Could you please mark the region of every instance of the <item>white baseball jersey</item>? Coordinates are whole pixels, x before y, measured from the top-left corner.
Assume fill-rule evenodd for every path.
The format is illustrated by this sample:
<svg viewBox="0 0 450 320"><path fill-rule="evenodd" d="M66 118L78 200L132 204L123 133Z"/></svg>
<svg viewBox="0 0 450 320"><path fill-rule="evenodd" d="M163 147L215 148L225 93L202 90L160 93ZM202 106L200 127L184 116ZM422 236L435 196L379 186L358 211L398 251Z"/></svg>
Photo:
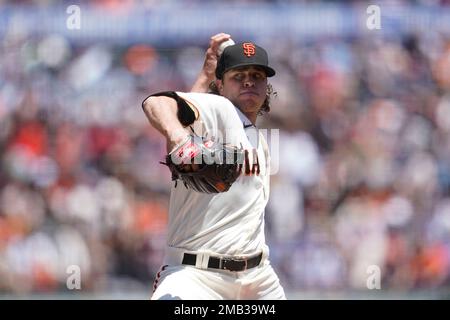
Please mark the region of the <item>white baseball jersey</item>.
<svg viewBox="0 0 450 320"><path fill-rule="evenodd" d="M269 196L269 153L267 144L262 134L251 123L246 116L227 99L217 95L201 93L187 93L177 92L177 94L198 110L198 116L192 127L197 134L210 137L223 137L223 142L238 146L242 145L254 157L250 157L250 168L256 172L250 175L242 174L235 182L227 192L215 194L206 194L187 189L182 182L173 185L171 191L169 210L168 246L174 247L192 251L208 251L214 253L228 255L245 255L268 249L265 243L264 228L264 212ZM259 175L257 171L256 161L259 165Z"/></svg>

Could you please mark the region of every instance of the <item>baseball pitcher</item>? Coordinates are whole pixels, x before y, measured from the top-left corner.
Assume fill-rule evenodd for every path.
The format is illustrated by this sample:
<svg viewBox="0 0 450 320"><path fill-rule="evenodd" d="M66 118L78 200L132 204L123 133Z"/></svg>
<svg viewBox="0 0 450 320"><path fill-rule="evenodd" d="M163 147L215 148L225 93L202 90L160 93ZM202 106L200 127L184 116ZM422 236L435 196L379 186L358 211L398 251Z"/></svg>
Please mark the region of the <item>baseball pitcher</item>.
<svg viewBox="0 0 450 320"><path fill-rule="evenodd" d="M166 139L168 153L163 163L168 167L172 174L173 184L170 197L168 236L164 262L154 282L152 299L285 299L285 293L269 261L269 250L265 242L264 229L264 212L269 196L270 159L268 147L264 137L255 125L257 116L269 108L268 82L266 78L274 76L275 72L269 65L266 51L252 42L242 42L226 47L221 55L216 57L212 93L167 91L154 94L144 100L142 106L149 121ZM230 38L222 34L212 40L206 60L213 58L219 44ZM196 82L193 91L201 91L208 79L208 75ZM203 75L207 74L212 65L205 62Z"/></svg>

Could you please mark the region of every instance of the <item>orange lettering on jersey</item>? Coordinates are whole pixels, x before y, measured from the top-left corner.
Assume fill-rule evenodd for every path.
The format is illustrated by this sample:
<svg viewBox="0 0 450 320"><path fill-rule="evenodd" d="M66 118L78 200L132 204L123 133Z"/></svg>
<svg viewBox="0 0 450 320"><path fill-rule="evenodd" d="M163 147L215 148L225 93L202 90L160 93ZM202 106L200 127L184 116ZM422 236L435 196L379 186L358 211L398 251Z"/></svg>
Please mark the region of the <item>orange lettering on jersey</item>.
<svg viewBox="0 0 450 320"><path fill-rule="evenodd" d="M250 173L250 167L249 154L248 150L245 150L245 157L244 161L245 165L245 175L249 175Z"/></svg>
<svg viewBox="0 0 450 320"><path fill-rule="evenodd" d="M247 42L242 44L244 54L248 57L255 55L256 51L255 45L253 43Z"/></svg>
<svg viewBox="0 0 450 320"><path fill-rule="evenodd" d="M252 149L252 155L251 159L250 159L248 150L245 150L245 155L244 159L245 171L244 170L245 175L252 175L254 174L259 175L260 173L260 167L258 155L256 149ZM250 164L252 164L251 168L250 169Z"/></svg>
<svg viewBox="0 0 450 320"><path fill-rule="evenodd" d="M258 156L257 151L256 149L253 149L253 160L252 173L255 174L255 172L258 176L260 173L260 169L259 160Z"/></svg>

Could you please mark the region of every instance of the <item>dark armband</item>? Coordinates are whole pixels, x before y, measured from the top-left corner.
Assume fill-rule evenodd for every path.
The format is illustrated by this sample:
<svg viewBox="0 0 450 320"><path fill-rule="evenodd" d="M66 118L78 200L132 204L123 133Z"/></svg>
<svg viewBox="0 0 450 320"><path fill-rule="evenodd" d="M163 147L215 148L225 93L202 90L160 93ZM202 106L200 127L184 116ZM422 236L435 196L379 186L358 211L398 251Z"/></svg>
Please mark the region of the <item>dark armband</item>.
<svg viewBox="0 0 450 320"><path fill-rule="evenodd" d="M145 99L144 100L142 104L144 104L145 100L150 97L155 96L164 96L172 98L176 100L178 108L177 115L178 118L181 124L186 127L187 126L191 125L196 119L195 113L185 100L180 97L179 97L177 93L173 91L162 91L164 92L159 92L151 95Z"/></svg>

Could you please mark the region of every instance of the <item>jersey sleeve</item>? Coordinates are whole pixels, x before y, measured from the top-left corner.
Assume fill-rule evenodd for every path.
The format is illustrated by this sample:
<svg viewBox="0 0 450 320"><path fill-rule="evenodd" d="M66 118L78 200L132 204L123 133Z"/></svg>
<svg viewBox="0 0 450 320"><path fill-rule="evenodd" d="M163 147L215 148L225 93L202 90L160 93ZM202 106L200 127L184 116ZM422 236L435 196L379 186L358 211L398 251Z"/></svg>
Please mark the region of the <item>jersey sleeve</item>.
<svg viewBox="0 0 450 320"><path fill-rule="evenodd" d="M241 122L234 106L228 99L218 95L203 93L187 93L177 92L177 94L196 110L198 114L197 120L201 121L209 132L207 134L217 137L221 137L222 142L236 144L239 136L245 135Z"/></svg>
<svg viewBox="0 0 450 320"><path fill-rule="evenodd" d="M222 122L226 121L230 113L235 112L233 104L227 99L221 96L207 93L190 93L176 92L181 97L197 110L200 117L215 119Z"/></svg>
<svg viewBox="0 0 450 320"><path fill-rule="evenodd" d="M149 96L143 100L142 105L143 106L145 102L149 97L158 96L163 96L173 98L177 103L178 108L177 115L178 119L182 125L186 127L190 125L198 118L198 114L195 108L188 104L185 99L181 98L175 91L163 91L161 92L155 93Z"/></svg>

